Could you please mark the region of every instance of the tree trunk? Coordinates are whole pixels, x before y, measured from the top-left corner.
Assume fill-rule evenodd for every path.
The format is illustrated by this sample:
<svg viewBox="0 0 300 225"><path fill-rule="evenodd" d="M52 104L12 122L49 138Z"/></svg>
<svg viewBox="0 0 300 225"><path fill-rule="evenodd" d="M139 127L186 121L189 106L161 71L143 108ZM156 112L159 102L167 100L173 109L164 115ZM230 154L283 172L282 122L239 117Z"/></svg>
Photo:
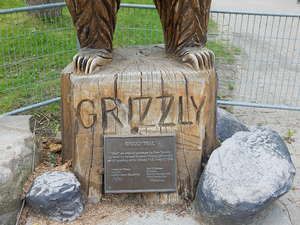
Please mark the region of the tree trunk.
<svg viewBox="0 0 300 225"><path fill-rule="evenodd" d="M33 11L29 12L30 15L33 15L39 18L44 19L50 19L61 16L62 14L62 9L61 7L57 7L57 8L46 9ZM39 5L52 3L63 2L63 0L26 0L26 4L29 6Z"/></svg>
<svg viewBox="0 0 300 225"><path fill-rule="evenodd" d="M74 73L72 63L63 71L62 78L63 139L63 152L65 160L72 160L73 170L78 177L89 200L97 203L105 194L103 189L104 151L104 136L109 135L153 135L172 134L176 135L177 191L173 193L157 193L127 194L132 197L142 198L146 202L163 204L168 203L174 204L181 203L187 200L193 200L201 171L201 163L203 156L210 154L214 148L216 139L215 129L216 117L216 101L217 79L212 61L204 70L196 70L177 62L175 58L167 56L162 47L136 47L134 48L118 48L114 50L114 57L112 63L102 68L96 73L88 76Z"/></svg>

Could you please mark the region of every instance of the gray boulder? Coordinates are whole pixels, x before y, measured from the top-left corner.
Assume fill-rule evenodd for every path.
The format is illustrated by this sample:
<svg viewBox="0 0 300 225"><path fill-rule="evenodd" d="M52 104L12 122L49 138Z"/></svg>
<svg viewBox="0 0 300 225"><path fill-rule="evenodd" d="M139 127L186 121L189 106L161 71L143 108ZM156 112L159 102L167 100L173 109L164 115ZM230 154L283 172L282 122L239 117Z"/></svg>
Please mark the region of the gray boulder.
<svg viewBox="0 0 300 225"><path fill-rule="evenodd" d="M237 132L242 131L249 131L249 130L246 125L245 125L233 116L234 115L230 113L223 109L218 107L217 110L217 118L216 131L218 139L222 142L231 137Z"/></svg>
<svg viewBox="0 0 300 225"><path fill-rule="evenodd" d="M23 186L32 171L33 161L34 161L33 156L34 142L29 123L30 116L9 116L0 118L0 225L12 225L16 223L16 218L21 206L21 199L23 191Z"/></svg>
<svg viewBox="0 0 300 225"><path fill-rule="evenodd" d="M242 224L248 221L258 212L264 208L274 200L289 191L292 185L295 174L295 168L293 164L288 150L285 144L279 135L274 131L263 128L257 128L249 132L237 132L233 137L228 139L217 149L212 154L201 176L197 191L195 202L195 206L197 210L207 222L220 225L223 224Z"/></svg>
<svg viewBox="0 0 300 225"><path fill-rule="evenodd" d="M82 196L80 192L80 184L74 174L69 172L55 171L51 171L45 173L34 180L33 184L26 197L26 203L34 209L34 210L47 216L51 219L56 221L65 222L72 221L79 217L82 213L84 208L84 204Z"/></svg>

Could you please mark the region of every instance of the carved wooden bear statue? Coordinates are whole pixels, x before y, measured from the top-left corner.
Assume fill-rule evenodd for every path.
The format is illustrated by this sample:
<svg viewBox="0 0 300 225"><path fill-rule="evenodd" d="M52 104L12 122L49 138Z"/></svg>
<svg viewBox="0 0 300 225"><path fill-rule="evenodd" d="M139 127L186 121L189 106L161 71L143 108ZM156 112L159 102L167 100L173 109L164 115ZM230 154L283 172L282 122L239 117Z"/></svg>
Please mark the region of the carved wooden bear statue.
<svg viewBox="0 0 300 225"><path fill-rule="evenodd" d="M154 0L160 16L161 21L163 26L166 49L166 53L176 56L180 61L189 65L196 69L200 69L213 62L213 53L204 48L206 40L211 0ZM81 49L77 55L73 59L76 70L81 73L90 74L98 67L104 66L112 60L112 45L113 35L116 24L116 15L120 5L120 0L66 0L69 9L74 23L76 27L79 41Z"/></svg>

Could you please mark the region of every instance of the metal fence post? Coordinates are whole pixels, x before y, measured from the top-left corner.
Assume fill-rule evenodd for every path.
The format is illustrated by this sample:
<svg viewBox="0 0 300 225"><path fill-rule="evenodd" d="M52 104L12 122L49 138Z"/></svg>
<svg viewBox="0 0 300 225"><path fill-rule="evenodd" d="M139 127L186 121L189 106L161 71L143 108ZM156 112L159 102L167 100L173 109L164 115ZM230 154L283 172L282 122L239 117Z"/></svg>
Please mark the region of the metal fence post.
<svg viewBox="0 0 300 225"><path fill-rule="evenodd" d="M228 101L221 100L217 103L237 106L270 108L288 110L300 110L300 53L300 14L287 14L252 12L212 10L211 14L213 29L209 31L209 45L216 49L216 60L221 65L234 65L234 73L240 76L238 80L228 80L228 74L222 74L223 70L219 71L221 85L228 89L229 82L233 83L231 87L236 94ZM17 105L0 110L0 114L8 115L25 112L29 110L59 101L59 82L58 78L61 70L70 62L73 56L80 48L71 20L68 16L65 2L42 5L0 10L0 105L10 104L9 102L19 101ZM152 44L162 39L162 31L152 20L150 24L139 24L134 20L129 24L123 24L117 28L116 45L137 45ZM119 14L133 16L137 14L141 17L156 16L155 5L127 4L121 4L122 10ZM54 8L63 6L63 15L47 21L41 14L40 18L31 17L29 12ZM238 59L246 56L247 64L243 65ZM258 72L254 68L264 68ZM272 45L266 50L268 44ZM4 99L8 99L6 104Z"/></svg>

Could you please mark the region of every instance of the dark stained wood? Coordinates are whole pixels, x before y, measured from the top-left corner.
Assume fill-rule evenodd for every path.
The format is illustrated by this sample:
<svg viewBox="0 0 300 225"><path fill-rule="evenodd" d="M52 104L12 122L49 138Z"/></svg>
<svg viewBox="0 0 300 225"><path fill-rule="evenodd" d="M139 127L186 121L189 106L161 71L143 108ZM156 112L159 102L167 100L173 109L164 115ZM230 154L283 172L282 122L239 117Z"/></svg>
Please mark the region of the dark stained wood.
<svg viewBox="0 0 300 225"><path fill-rule="evenodd" d="M112 50L113 33L115 29L116 23L116 15L120 4L120 0L66 0L66 2L73 20L73 22L76 28L79 42L81 48L100 49L104 49L110 51Z"/></svg>
<svg viewBox="0 0 300 225"><path fill-rule="evenodd" d="M196 69L200 69L205 64L204 59L211 53L204 48L206 42L210 8L211 4L211 0L154 0L156 6L158 10L163 27L166 50L168 54L176 56L178 60ZM74 56L74 60L75 71L87 74L92 74L97 67L102 67L112 61L113 35L116 24L116 17L120 4L120 0L66 0L67 5L71 14L76 30L81 49L78 54Z"/></svg>
<svg viewBox="0 0 300 225"><path fill-rule="evenodd" d="M120 48L115 49L112 62L104 67L98 67L93 75L86 76L74 71L74 67L70 64L62 73L62 87L64 155L65 159L72 159L73 170L81 182L84 191L90 201L97 202L103 197L103 136L108 135L127 135L176 134L177 162L177 193L147 193L130 195L144 200L149 203L181 203L185 200L193 200L201 171L202 158L214 149L216 138L215 130L216 112L216 97L217 79L214 67L213 54L207 50L209 54L203 59L204 63L200 70L182 64L166 54L164 48L160 46L144 47Z"/></svg>
<svg viewBox="0 0 300 225"><path fill-rule="evenodd" d="M73 149L73 142L70 142L70 140L73 136L71 132L75 131L71 127L72 123L71 122L68 118L72 118L71 113L72 111L70 99L71 95L70 94L71 91L70 74L66 74L63 76L61 76L61 95L63 96L62 103L62 125L63 123L62 129L63 137L62 142L63 140L63 146L68 149ZM63 151L63 157L65 161L71 160L73 156L71 151L66 151Z"/></svg>
<svg viewBox="0 0 300 225"><path fill-rule="evenodd" d="M184 48L191 47L204 47L207 39L207 32L211 2L211 0L154 0L156 6L158 10L163 27L166 47L167 52L172 54L180 51Z"/></svg>

